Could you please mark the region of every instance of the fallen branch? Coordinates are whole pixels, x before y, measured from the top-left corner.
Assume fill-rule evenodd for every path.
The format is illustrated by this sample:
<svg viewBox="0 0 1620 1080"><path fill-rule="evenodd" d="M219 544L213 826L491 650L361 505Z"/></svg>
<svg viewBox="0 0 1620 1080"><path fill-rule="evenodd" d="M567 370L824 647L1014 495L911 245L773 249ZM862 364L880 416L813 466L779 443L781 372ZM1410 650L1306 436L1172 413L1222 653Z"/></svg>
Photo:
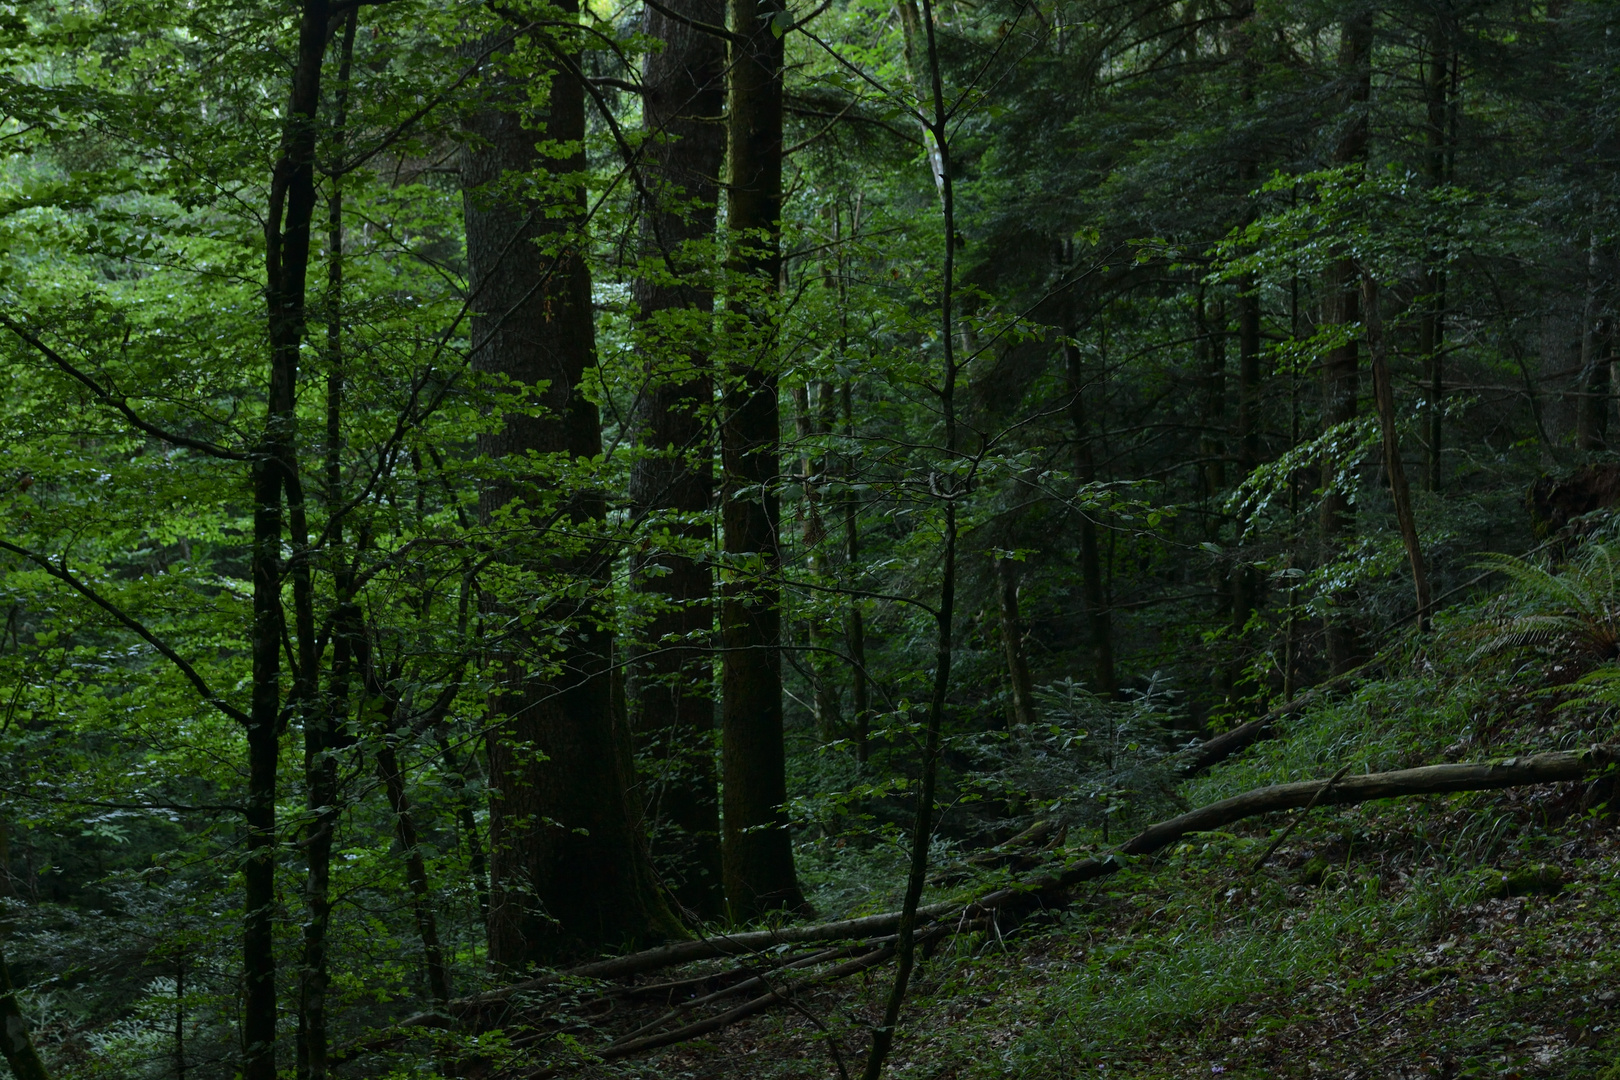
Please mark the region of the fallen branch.
<svg viewBox="0 0 1620 1080"><path fill-rule="evenodd" d="M1126 864L1118 857L1150 855L1189 835L1217 830L1247 817L1312 805L1350 805L1377 799L1430 794L1447 794L1578 780L1620 761L1620 744L1604 744L1584 750L1508 758L1499 762L1434 765L1330 780L1310 780L1255 789L1197 809L1145 829L1105 856L1085 860L1017 887L992 892L968 907L971 914L988 912L1023 899L1030 900L1117 872Z"/></svg>
<svg viewBox="0 0 1620 1080"><path fill-rule="evenodd" d="M1301 711L1325 697L1343 689L1381 664L1386 658L1381 655L1356 668L1308 690L1273 708L1263 715L1206 740L1191 753L1181 767L1181 776L1190 778L1239 753L1255 743L1271 736L1277 721Z"/></svg>
<svg viewBox="0 0 1620 1080"><path fill-rule="evenodd" d="M942 903L919 909L919 916L937 921L919 936L919 943L981 926L989 918L1040 905L1075 885L1108 876L1127 866L1125 857L1151 855L1190 835L1214 831L1244 819L1268 813L1326 805L1351 805L1382 798L1457 793L1581 780L1620 761L1620 744L1605 744L1578 751L1514 757L1495 762L1434 765L1386 772L1288 783L1251 790L1151 826L1107 853L980 897L968 904ZM898 912L830 923L687 942L570 969L451 1003L463 1015L479 1006L504 1003L517 993L553 985L564 978L622 978L691 960L756 951L781 944L875 937L898 924ZM796 991L881 964L895 953L891 940L875 950L742 1003L728 1011L667 1032L622 1039L599 1052L602 1060L613 1060L711 1033L781 1002ZM444 1017L428 1014L403 1022L401 1026L450 1026ZM764 982L758 975L708 1001ZM666 1022L683 1010L677 1010L657 1021ZM832 949L810 960L831 958ZM534 1076L552 1076L555 1068Z"/></svg>
<svg viewBox="0 0 1620 1080"><path fill-rule="evenodd" d="M724 1013L663 1033L615 1042L598 1053L597 1058L603 1062L610 1061L681 1042L721 1029L778 1004L785 1003L800 991L813 985L849 975L881 964L894 955L893 943L824 971L796 981L780 989L772 988L766 993L743 1003ZM560 1072L567 1066L551 1066L529 1074L527 1080L543 1080ZM918 937L919 941L947 933L945 926L936 926Z"/></svg>

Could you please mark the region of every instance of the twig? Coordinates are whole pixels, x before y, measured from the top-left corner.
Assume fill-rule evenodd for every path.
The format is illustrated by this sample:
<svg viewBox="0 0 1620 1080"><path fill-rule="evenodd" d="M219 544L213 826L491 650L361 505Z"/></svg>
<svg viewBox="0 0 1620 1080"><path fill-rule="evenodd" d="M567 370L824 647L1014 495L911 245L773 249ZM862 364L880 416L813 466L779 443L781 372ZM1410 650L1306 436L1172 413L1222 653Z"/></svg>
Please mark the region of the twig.
<svg viewBox="0 0 1620 1080"><path fill-rule="evenodd" d="M1350 765L1346 764L1324 785L1319 790L1307 805L1292 819L1288 825L1256 860L1249 869L1246 876L1252 876L1294 831L1310 811L1320 802L1322 798L1350 769Z"/></svg>

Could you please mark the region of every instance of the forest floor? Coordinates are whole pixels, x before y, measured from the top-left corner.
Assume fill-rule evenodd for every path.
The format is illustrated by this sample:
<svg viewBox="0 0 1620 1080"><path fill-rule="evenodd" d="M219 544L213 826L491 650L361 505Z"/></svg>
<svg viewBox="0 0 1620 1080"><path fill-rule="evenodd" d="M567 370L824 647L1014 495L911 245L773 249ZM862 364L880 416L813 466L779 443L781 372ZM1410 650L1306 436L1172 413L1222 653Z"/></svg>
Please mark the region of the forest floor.
<svg viewBox="0 0 1620 1080"><path fill-rule="evenodd" d="M888 1076L921 1080L1124 1078L1400 1077L1620 1077L1620 823L1589 785L1551 785L1505 791L1402 799L1315 810L1257 872L1252 865L1289 819L1279 814L1194 838L1072 893L1070 903L1006 928L946 938L918 968ZM1610 711L1574 708L1522 666L1513 676L1466 685L1444 677L1389 679L1293 722L1284 735L1180 790L1191 806L1270 783L1331 775L1345 761L1359 771L1582 745L1613 737ZM877 1022L892 972L885 966L806 995L787 1008L612 1069L618 1077L770 1080L859 1076L869 1026Z"/></svg>
<svg viewBox="0 0 1620 1080"><path fill-rule="evenodd" d="M969 935L942 946L920 968L889 1075L937 1080L1102 1077L1620 1077L1620 832L1612 820L1567 814L1568 791L1539 790L1385 803L1318 814L1253 877L1247 869L1270 836L1264 827L1211 837L1080 891L1069 909L1026 922L1009 935ZM882 969L804 999L805 1013L782 1010L625 1068L621 1076L798 1078L839 1076L830 1041L835 1039L849 1075L859 1075L860 1025L876 1022L890 972ZM1488 865L1456 867L1458 844L1490 847Z"/></svg>

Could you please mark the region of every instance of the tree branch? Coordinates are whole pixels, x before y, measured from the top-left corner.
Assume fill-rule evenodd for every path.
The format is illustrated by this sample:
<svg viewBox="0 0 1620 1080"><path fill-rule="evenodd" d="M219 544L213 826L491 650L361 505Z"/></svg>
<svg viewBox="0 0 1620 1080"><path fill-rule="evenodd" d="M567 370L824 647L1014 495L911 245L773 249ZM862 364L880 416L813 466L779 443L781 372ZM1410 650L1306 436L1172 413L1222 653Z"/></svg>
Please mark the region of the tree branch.
<svg viewBox="0 0 1620 1080"><path fill-rule="evenodd" d="M0 324L34 348L65 373L89 389L98 401L120 413L137 429L160 440L219 458L235 461L250 461L253 455L242 451L234 451L209 441L193 439L164 430L144 420L128 406L127 399L114 394L45 343L20 323L4 313L0 313Z"/></svg>
<svg viewBox="0 0 1620 1080"><path fill-rule="evenodd" d="M211 688L194 667L144 625L104 598L68 570L64 559L61 565L53 564L48 557L0 539L0 550L8 551L42 568L48 574L63 582L109 614L119 623L139 636L170 661L195 688L202 699L245 727L249 724L249 715L221 699Z"/></svg>

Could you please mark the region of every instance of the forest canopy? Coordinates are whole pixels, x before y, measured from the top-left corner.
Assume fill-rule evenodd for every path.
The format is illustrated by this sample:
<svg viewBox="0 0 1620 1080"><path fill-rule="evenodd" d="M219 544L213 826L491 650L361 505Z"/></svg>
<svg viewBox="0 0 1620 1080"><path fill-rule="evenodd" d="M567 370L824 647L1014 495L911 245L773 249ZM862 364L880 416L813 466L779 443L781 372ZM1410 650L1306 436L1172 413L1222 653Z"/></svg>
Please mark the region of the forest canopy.
<svg viewBox="0 0 1620 1080"><path fill-rule="evenodd" d="M781 1075L877 1076L932 1037L908 1019L957 977L937 974L936 950L988 963L972 951L1017 929L1077 934L1202 867L1236 893L1302 905L1338 873L1348 891L1355 839L1396 834L1373 800L1419 797L1436 815L1500 806L1452 793L1521 788L1598 821L1614 754L1620 153L1614 92L1620 11L1596 0L16 0L0 5L0 1009L6 1062L19 1078L735 1075L734 1056L671 1050L772 1008L794 1018ZM982 1075L1070 1075L1113 1051L1105 1007L1086 1002L1089 1035ZM1446 912L1550 892L1567 871L1538 862L1516 884L1444 885ZM1470 850L1474 872L1560 825L1529 812ZM1358 925L1409 927L1403 904L1356 884ZM863 998L827 989L854 972L881 972ZM1114 908L1079 883L1124 873ZM1237 821L1291 809L1274 840Z"/></svg>

